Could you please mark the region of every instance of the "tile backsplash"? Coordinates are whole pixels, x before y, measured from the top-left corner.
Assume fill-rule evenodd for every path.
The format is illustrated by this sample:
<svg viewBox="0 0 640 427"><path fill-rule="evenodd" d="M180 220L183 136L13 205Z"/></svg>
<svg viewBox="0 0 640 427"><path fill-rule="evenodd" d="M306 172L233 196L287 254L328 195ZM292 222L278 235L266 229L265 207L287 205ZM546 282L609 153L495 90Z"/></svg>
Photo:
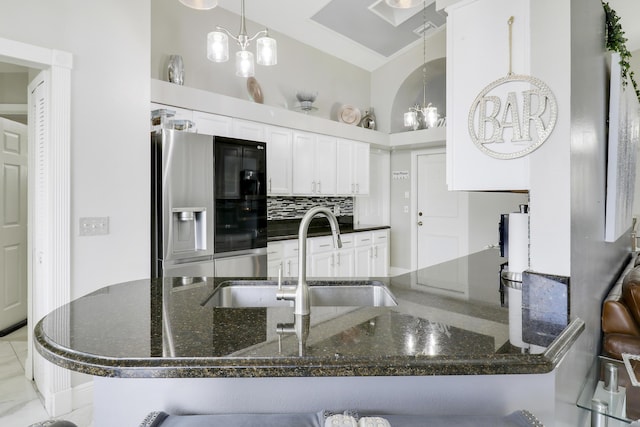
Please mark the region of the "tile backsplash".
<svg viewBox="0 0 640 427"><path fill-rule="evenodd" d="M320 206L326 206L336 213L336 206L340 213L336 216L353 216L353 197L329 197L325 198L311 197L267 197L267 220L298 219L302 218L306 211L313 207Z"/></svg>

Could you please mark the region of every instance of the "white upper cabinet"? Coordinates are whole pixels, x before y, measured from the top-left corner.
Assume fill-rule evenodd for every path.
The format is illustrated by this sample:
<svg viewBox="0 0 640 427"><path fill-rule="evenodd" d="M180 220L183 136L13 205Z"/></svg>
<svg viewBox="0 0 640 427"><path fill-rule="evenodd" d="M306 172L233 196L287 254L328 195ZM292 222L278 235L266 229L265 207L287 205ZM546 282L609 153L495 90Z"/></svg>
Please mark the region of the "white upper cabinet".
<svg viewBox="0 0 640 427"><path fill-rule="evenodd" d="M236 138L263 142L265 141L266 125L260 123L249 121L237 119L233 119L233 136Z"/></svg>
<svg viewBox="0 0 640 427"><path fill-rule="evenodd" d="M369 162L370 158L369 145L361 142L343 139L337 139L337 195L367 195L369 192Z"/></svg>
<svg viewBox="0 0 640 427"><path fill-rule="evenodd" d="M265 142L267 146L267 195L297 195L321 197L338 195L347 196L368 195L370 187L369 179L370 159L369 143L337 138L332 136L302 131L204 112L177 108L160 104L151 103L152 110L165 109L175 112L175 118L193 120L196 133Z"/></svg>
<svg viewBox="0 0 640 427"><path fill-rule="evenodd" d="M490 93L484 93L486 88L509 73L509 17L515 17L512 27L512 69L514 74L528 75L530 67L529 1L519 0L461 1L447 8L447 79L447 131L446 140L447 162L447 183L450 190L529 190L529 156L505 160L493 157L484 152L482 148L514 152L517 145L527 143L511 137L517 130L529 125L527 105L522 96L532 86L523 83L519 89L502 86L492 89ZM505 142L481 143L492 139L494 134L499 141L501 135ZM475 110L470 121L470 112L474 105L480 105ZM480 104L475 104L476 99L482 94L493 96L480 97ZM472 138L472 134L477 135L478 147Z"/></svg>
<svg viewBox="0 0 640 427"><path fill-rule="evenodd" d="M195 124L197 133L208 135L231 137L233 129L232 124L233 119L229 117L197 111L193 111L193 120Z"/></svg>
<svg viewBox="0 0 640 427"><path fill-rule="evenodd" d="M312 195L319 196L334 195L336 191L336 138L327 136L303 132L294 132L293 137L293 195Z"/></svg>
<svg viewBox="0 0 640 427"><path fill-rule="evenodd" d="M267 158L267 191L268 195L287 195L292 193L292 151L293 133L290 129L268 126L266 130Z"/></svg>

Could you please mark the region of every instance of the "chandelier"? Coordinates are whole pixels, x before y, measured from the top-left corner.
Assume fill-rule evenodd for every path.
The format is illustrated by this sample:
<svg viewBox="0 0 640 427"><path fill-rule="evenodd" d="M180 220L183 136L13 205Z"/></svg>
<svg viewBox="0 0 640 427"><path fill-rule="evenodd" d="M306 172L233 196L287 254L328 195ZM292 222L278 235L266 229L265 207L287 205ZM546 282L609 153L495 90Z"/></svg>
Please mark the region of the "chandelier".
<svg viewBox="0 0 640 427"><path fill-rule="evenodd" d="M210 32L207 37L207 58L214 62L226 62L229 58L229 53L228 38L230 37L238 43L240 50L236 52L236 75L242 77L250 77L255 75L254 54L247 50L251 41L257 38L256 44L257 62L260 65L269 66L277 64L277 45L276 40L270 37L267 29L260 31L251 37L249 37L246 30L245 15L245 0L241 1L241 25L239 34L235 36L227 29L220 26L216 26L216 31Z"/></svg>
<svg viewBox="0 0 640 427"><path fill-rule="evenodd" d="M434 127L437 122L438 118L437 108L430 103L427 104L426 99L426 81L427 77L426 56L426 26L427 22L426 15L426 0L423 3L423 19L424 25L422 30L423 40L423 101L422 105L418 104L412 107L410 107L408 112L404 113L404 126L417 130L420 126L422 122L424 128L429 128ZM417 1L401 0L386 0L388 4L395 3L412 4L412 6L404 6L407 7L412 7L416 5Z"/></svg>

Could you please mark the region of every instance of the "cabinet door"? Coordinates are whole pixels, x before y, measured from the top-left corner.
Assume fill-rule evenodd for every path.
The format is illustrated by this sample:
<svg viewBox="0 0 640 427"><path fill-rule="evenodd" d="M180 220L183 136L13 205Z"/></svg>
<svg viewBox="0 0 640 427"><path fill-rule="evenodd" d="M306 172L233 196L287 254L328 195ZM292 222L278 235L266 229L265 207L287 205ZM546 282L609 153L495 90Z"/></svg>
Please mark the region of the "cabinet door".
<svg viewBox="0 0 640 427"><path fill-rule="evenodd" d="M354 252L355 262L355 266L354 273L355 277L369 277L371 268L372 260L372 250L370 244L365 246L356 246Z"/></svg>
<svg viewBox="0 0 640 427"><path fill-rule="evenodd" d="M292 150L293 132L288 129L272 127L266 128L267 152L267 173L268 177L267 184L267 190L269 195L284 194L291 194L292 190Z"/></svg>
<svg viewBox="0 0 640 427"><path fill-rule="evenodd" d="M370 173L370 149L369 144L361 142L353 142L353 179L355 195L368 195L370 187L369 179Z"/></svg>
<svg viewBox="0 0 640 427"><path fill-rule="evenodd" d="M314 194L316 190L315 173L315 135L301 132L294 132L293 137L293 163L292 167L293 173L293 179L292 186L293 194L300 195L310 195Z"/></svg>
<svg viewBox="0 0 640 427"><path fill-rule="evenodd" d="M372 247L372 259L370 271L370 275L374 277L384 277L388 275L389 256L388 255L388 246L385 244L379 244Z"/></svg>
<svg viewBox="0 0 640 427"><path fill-rule="evenodd" d="M232 118L230 117L197 111L193 111L193 118L197 133L209 135L232 137Z"/></svg>
<svg viewBox="0 0 640 427"><path fill-rule="evenodd" d="M381 231L376 231L372 233L372 263L370 272L372 276L388 276L389 260L389 230L383 230Z"/></svg>
<svg viewBox="0 0 640 427"><path fill-rule="evenodd" d="M283 267L283 275L284 273L284 269L282 264L283 252L283 247L281 243L277 242L270 242L267 246L267 261L268 277L278 277L278 272L279 268Z"/></svg>
<svg viewBox="0 0 640 427"><path fill-rule="evenodd" d="M335 195L336 191L336 138L323 135L318 135L316 141L314 169L315 169L315 180L317 184L315 195Z"/></svg>
<svg viewBox="0 0 640 427"><path fill-rule="evenodd" d="M340 249L335 252L335 277L354 277L355 273L355 253L353 248L349 249Z"/></svg>
<svg viewBox="0 0 640 427"><path fill-rule="evenodd" d="M499 49L487 49L487 46L494 45L500 40L506 41L506 16L517 16L518 24L513 26L512 37L513 47L510 51L510 63L519 74L529 75L532 62L531 41L536 39L531 31L529 2L506 0L491 0L492 9L501 13L486 13L486 2L457 2L447 9L448 16L446 28L447 36L446 99L451 101L446 104L447 127L446 132L447 182L449 190L475 191L480 190L530 190L529 156L504 160L491 157L476 147L469 130L469 111L479 93L497 77L504 74L506 51ZM523 108L524 101L510 102L501 97L492 102L494 106L499 105L491 116L504 121L509 117L522 123L504 123L500 126L489 125L489 120L473 120L474 133L479 133L480 124L487 127L486 131L491 133L495 129L514 129L533 125L534 121L527 118L522 109L518 112L517 107ZM506 153L518 151L523 141L513 140L511 132L505 132L504 138L498 143L481 143L485 148ZM516 110L507 114L508 107ZM507 94L507 86L500 93ZM519 92L509 92L517 97ZM476 64L484 64L481 68Z"/></svg>
<svg viewBox="0 0 640 427"><path fill-rule="evenodd" d="M233 119L233 137L247 140L265 142L265 131L266 127L264 124L260 123L236 119Z"/></svg>
<svg viewBox="0 0 640 427"><path fill-rule="evenodd" d="M290 278L296 278L298 275L298 258L294 257L288 257L283 259L283 277Z"/></svg>
<svg viewBox="0 0 640 427"><path fill-rule="evenodd" d="M336 191L338 195L365 195L369 194L369 163L370 159L369 144L361 142L343 139L338 139L337 142L336 171L337 179Z"/></svg>
<svg viewBox="0 0 640 427"><path fill-rule="evenodd" d="M333 277L334 275L334 251L327 251L329 252L316 253L310 255L310 277L320 278Z"/></svg>
<svg viewBox="0 0 640 427"><path fill-rule="evenodd" d="M355 184L353 179L354 175L353 171L354 153L354 141L342 139L338 139L336 144L337 150L336 158L337 178L336 191L337 195L352 195L355 191Z"/></svg>
<svg viewBox="0 0 640 427"><path fill-rule="evenodd" d="M283 242L283 266L284 276L288 278L294 278L298 276L298 240L288 240Z"/></svg>
<svg viewBox="0 0 640 427"><path fill-rule="evenodd" d="M282 276L285 277L285 269L283 265L283 261L281 260L272 260L268 259L267 264L267 273L268 277L273 278L277 278L278 276L279 271L282 267Z"/></svg>

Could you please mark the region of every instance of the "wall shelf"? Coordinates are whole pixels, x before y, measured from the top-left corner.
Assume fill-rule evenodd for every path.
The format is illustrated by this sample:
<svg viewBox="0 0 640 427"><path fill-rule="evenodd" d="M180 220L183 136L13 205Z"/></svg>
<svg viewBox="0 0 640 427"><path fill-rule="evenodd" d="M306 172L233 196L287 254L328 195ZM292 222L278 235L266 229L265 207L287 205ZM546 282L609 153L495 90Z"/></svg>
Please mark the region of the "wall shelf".
<svg viewBox="0 0 640 427"><path fill-rule="evenodd" d="M392 134L376 131L308 115L278 107L255 103L251 101L240 99L198 89L182 86L156 79L151 79L151 102L221 115L278 126L359 141L368 142L373 148L394 149L414 149L444 146L446 137L446 127L440 127Z"/></svg>
<svg viewBox="0 0 640 427"><path fill-rule="evenodd" d="M444 146L446 141L446 126L412 131L408 131L389 135L389 146L393 149L417 149Z"/></svg>

